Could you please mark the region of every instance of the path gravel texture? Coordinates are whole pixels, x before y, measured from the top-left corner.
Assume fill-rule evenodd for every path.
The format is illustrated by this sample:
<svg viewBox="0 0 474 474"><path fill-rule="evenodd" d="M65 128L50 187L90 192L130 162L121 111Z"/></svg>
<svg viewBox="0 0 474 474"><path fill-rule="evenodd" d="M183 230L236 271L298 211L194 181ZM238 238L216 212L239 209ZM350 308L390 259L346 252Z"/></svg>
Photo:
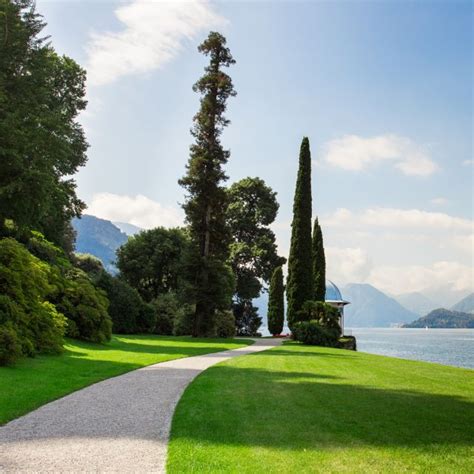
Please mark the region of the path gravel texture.
<svg viewBox="0 0 474 474"><path fill-rule="evenodd" d="M233 350L175 360L152 365L90 386L44 406L0 428L0 472L42 473L111 472L165 472L166 454L173 412L185 388L197 375L209 367L231 358L263 351L281 343L279 339L260 339L250 346Z"/></svg>

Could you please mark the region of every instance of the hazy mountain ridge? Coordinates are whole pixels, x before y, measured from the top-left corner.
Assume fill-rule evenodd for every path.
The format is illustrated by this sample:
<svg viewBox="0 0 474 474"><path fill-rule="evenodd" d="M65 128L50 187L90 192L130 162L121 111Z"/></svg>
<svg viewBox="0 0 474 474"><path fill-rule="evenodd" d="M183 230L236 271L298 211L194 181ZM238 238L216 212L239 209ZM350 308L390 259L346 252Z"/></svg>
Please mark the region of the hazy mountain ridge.
<svg viewBox="0 0 474 474"><path fill-rule="evenodd" d="M393 296L402 306L411 311L421 316L425 315L442 305L436 302L424 295L418 292L414 292Z"/></svg>
<svg viewBox="0 0 474 474"><path fill-rule="evenodd" d="M112 224L119 228L122 232L129 236L132 236L140 232L145 229L129 223L112 221Z"/></svg>
<svg viewBox="0 0 474 474"><path fill-rule="evenodd" d="M457 303L451 307L451 310L456 311L458 311L466 313L474 313L474 293L470 293L472 294L468 295Z"/></svg>
<svg viewBox="0 0 474 474"><path fill-rule="evenodd" d="M128 240L128 236L110 221L89 215L84 215L79 219L73 219L72 224L76 232L76 251L80 253L88 253L93 255L100 259L103 263L105 268L112 273L118 272L114 264L116 257L116 250Z"/></svg>
<svg viewBox="0 0 474 474"><path fill-rule="evenodd" d="M422 328L426 327L431 328L444 328L448 329L457 328L474 328L474 315L462 312L449 310L444 308L439 308L420 318L408 324L404 325L405 328Z"/></svg>

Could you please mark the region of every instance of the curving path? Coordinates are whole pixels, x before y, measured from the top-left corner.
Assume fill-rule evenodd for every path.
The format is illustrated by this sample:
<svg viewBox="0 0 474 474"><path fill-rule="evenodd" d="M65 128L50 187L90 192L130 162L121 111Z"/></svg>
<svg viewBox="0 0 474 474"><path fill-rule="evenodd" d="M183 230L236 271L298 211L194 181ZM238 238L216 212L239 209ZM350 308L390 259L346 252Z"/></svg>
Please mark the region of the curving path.
<svg viewBox="0 0 474 474"><path fill-rule="evenodd" d="M259 339L253 345L233 350L169 361L149 366L97 383L44 406L0 428L0 472L165 472L166 452L173 412L185 388L200 373L211 366L234 357L259 352L280 344L280 339Z"/></svg>

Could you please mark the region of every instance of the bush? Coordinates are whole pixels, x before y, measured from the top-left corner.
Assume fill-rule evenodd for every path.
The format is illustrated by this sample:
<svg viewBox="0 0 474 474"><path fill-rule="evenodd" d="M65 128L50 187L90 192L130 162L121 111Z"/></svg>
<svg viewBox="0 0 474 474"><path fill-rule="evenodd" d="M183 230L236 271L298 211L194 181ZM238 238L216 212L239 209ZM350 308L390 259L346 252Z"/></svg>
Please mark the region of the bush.
<svg viewBox="0 0 474 474"><path fill-rule="evenodd" d="M75 266L83 271L88 274L94 277L100 275L105 271L102 261L98 258L90 254L84 253L75 253L72 258Z"/></svg>
<svg viewBox="0 0 474 474"><path fill-rule="evenodd" d="M105 291L109 300L109 306L108 311L113 323L113 332L121 334L132 334L137 332L137 324L140 317L140 309L143 303L137 291L132 288L125 282L103 271L96 279L95 282L101 289Z"/></svg>
<svg viewBox="0 0 474 474"><path fill-rule="evenodd" d="M175 323L178 316L180 305L175 293L166 293L158 296L153 302L156 314L156 324L153 332L157 334L166 335L172 335L174 331Z"/></svg>
<svg viewBox="0 0 474 474"><path fill-rule="evenodd" d="M221 311L217 312L216 317L216 322L215 329L217 337L226 338L230 338L235 336L236 331L235 318L231 310L227 311Z"/></svg>
<svg viewBox="0 0 474 474"><path fill-rule="evenodd" d="M300 321L293 324L293 338L305 344L323 346L334 347L338 346L339 333L336 329L324 327L316 320L309 321Z"/></svg>
<svg viewBox="0 0 474 474"><path fill-rule="evenodd" d="M157 317L155 309L152 304L146 303L142 301L139 307L139 312L137 320L137 332L144 333L151 333L155 328L157 320Z"/></svg>
<svg viewBox="0 0 474 474"><path fill-rule="evenodd" d="M303 305L301 310L297 313L298 321L315 321L325 328L334 330L339 336L341 335L340 318L340 313L338 309L324 302L316 301L306 301Z"/></svg>
<svg viewBox="0 0 474 474"><path fill-rule="evenodd" d="M32 231L27 241L26 245L28 249L32 254L48 264L57 266L64 269L70 268L72 266L66 255L62 249L47 240L41 232Z"/></svg>
<svg viewBox="0 0 474 474"><path fill-rule="evenodd" d="M46 263L34 256L21 244L11 238L0 239L0 325L1 337L0 364L12 363L20 356L33 356L38 353L61 353L65 328L65 319L48 300L55 289L54 283L57 279L57 273Z"/></svg>
<svg viewBox="0 0 474 474"><path fill-rule="evenodd" d="M176 316L174 323L173 334L179 336L191 335L193 331L195 312L194 306L184 304L179 310Z"/></svg>
<svg viewBox="0 0 474 474"><path fill-rule="evenodd" d="M57 298L57 308L67 317L68 321L66 334L71 337L88 341L102 343L110 340L112 331L112 321L107 311L109 304L106 294L103 290L95 288L89 277L81 269L74 269L67 272L63 281L63 287Z"/></svg>

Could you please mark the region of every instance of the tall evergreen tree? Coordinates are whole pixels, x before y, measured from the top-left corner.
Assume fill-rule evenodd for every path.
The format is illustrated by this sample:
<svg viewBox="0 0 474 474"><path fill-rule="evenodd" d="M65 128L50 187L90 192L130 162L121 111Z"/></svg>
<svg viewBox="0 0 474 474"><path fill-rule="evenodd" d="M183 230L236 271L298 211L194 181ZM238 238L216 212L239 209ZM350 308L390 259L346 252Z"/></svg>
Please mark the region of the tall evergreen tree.
<svg viewBox="0 0 474 474"><path fill-rule="evenodd" d="M222 69L236 63L226 45L226 39L218 32L211 32L206 40L198 47L198 51L210 58L209 64L205 69L205 73L194 86L193 90L201 94L200 109L194 118L194 125L191 132L196 142L190 146L190 158L187 165L187 173L179 182L187 191L186 201L184 207L192 244L187 256L184 274L186 282L186 296L189 302L195 305L194 336L204 336L212 334L214 326L214 317L217 309L230 308L233 285L232 272L226 264L230 239L230 233L226 222L227 194L222 184L227 180L223 167L229 159L230 152L222 147L220 139L223 129L230 123L224 116L227 99L236 95L231 78Z"/></svg>
<svg viewBox="0 0 474 474"><path fill-rule="evenodd" d="M294 198L292 230L288 266L287 299L288 303L287 312L288 323L291 329L293 323L297 321L297 315L305 302L313 299L313 289L312 242L311 233L312 205L311 182L311 152L308 138L304 137L301 144L299 160L299 167Z"/></svg>
<svg viewBox="0 0 474 474"><path fill-rule="evenodd" d="M282 267L278 267L274 271L271 279L269 292L268 315L267 314L269 332L274 335L278 335L282 333L284 322L284 287Z"/></svg>
<svg viewBox="0 0 474 474"><path fill-rule="evenodd" d="M326 268L325 253L324 249L322 231L317 218L316 218L314 223L312 243L313 278L314 280L314 295L313 300L325 302L325 297L326 287L325 283L326 277Z"/></svg>

